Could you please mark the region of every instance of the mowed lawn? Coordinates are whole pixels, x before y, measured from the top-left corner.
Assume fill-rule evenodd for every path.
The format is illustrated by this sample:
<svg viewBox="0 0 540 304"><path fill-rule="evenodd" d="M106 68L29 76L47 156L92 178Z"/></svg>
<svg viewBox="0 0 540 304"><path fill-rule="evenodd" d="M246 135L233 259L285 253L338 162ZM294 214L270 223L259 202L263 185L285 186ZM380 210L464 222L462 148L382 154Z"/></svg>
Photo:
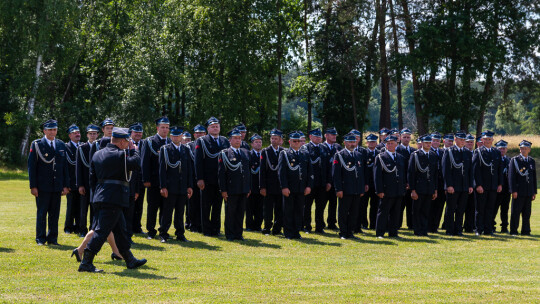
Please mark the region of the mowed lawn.
<svg viewBox="0 0 540 304"><path fill-rule="evenodd" d="M185 302L189 303L210 302L280 303L295 302L313 303L404 302L418 303L431 302L540 303L540 207L533 201L532 233L531 237L500 235L493 237L476 237L469 234L464 237L449 237L440 234L425 238L414 237L410 231L401 230L402 240L376 239L373 231L368 231L357 240L339 240L336 232L330 231L324 235L304 234L304 239L291 241L284 238L246 232L244 242L227 242L224 237L211 238L189 232L185 235L192 242L184 244L175 241L165 244L136 235L133 251L136 257L148 259L148 263L137 270L128 270L122 261L111 262L109 245L105 245L95 260L96 267L106 270L103 274L77 273L78 264L70 257L71 251L83 240L75 235L59 234L60 247L48 246L38 247L35 243L35 202L28 191L28 182L22 178L0 181L0 302ZM62 231L65 209L65 199L63 199L59 230Z"/></svg>

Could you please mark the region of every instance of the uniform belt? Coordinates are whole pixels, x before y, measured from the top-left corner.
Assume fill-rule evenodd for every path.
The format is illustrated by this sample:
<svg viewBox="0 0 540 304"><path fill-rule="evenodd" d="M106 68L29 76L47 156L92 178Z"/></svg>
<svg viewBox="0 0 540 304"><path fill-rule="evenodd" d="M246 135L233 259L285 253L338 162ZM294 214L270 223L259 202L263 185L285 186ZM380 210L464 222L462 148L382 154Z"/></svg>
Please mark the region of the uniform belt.
<svg viewBox="0 0 540 304"><path fill-rule="evenodd" d="M99 182L97 183L106 184L115 184L124 186L129 187L129 183L125 181L116 180L108 179L101 179L97 181Z"/></svg>

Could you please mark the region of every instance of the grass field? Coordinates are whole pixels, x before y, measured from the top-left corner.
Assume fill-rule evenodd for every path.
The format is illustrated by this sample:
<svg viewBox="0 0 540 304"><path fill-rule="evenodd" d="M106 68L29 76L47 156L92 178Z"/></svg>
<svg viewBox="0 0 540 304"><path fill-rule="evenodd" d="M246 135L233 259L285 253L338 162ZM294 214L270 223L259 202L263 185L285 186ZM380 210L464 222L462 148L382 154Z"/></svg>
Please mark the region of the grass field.
<svg viewBox="0 0 540 304"><path fill-rule="evenodd" d="M127 270L123 262L110 260L110 247L105 245L95 261L96 266L105 270L103 274L78 273L76 260L69 258L70 252L82 239L74 235L60 234L59 245L38 247L35 243L35 201L30 195L24 174L3 171L0 176L0 216L0 302L154 302L213 303L217 302L272 303L325 303L394 302L417 303L435 302L450 303L479 302L540 303L540 208L533 202L532 237L518 236L475 237L469 234L464 237L449 237L440 234L425 238L416 237L406 230L401 232L403 240L376 239L370 230L357 241L339 239L334 231L324 235L310 234L298 241L248 232L244 234L245 242L228 242L222 237L215 239L188 232L185 236L193 242L182 244L173 241L166 244L136 236L133 251L136 257L149 259L148 263L137 270ZM63 198L60 231L63 226L65 203Z"/></svg>

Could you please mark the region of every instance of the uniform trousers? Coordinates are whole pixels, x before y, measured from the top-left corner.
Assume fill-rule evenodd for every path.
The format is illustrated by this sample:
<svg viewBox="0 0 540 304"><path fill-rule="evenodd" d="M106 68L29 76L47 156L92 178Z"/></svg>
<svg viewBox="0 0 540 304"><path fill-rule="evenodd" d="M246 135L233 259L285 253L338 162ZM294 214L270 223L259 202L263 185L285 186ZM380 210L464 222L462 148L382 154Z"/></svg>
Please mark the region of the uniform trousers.
<svg viewBox="0 0 540 304"><path fill-rule="evenodd" d="M94 234L87 246L86 249L91 251L92 253L97 254L101 249L103 245L107 240L107 238L111 232L113 232L116 245L121 253L129 250L131 246L128 238L127 238L125 230L126 224L122 207L115 205L103 203L97 203L97 207L99 210L97 214L96 226L94 230Z"/></svg>
<svg viewBox="0 0 540 304"><path fill-rule="evenodd" d="M402 197L388 197L384 196L380 201L377 215L376 230L376 236L383 236L387 230L389 232L389 236L393 237L398 235L399 222L399 218L401 205Z"/></svg>
<svg viewBox="0 0 540 304"><path fill-rule="evenodd" d="M284 236L287 238L299 238L300 236L299 232L302 228L303 222L303 216L305 197L303 192L297 193L292 193L292 191L288 197L283 196L283 222Z"/></svg>
<svg viewBox="0 0 540 304"><path fill-rule="evenodd" d="M206 184L204 190L201 191L201 206L202 228L203 234L209 236L216 236L219 234L221 225L221 208L223 200L217 184Z"/></svg>
<svg viewBox="0 0 540 304"><path fill-rule="evenodd" d="M37 212L36 223L36 242L46 243L47 242L52 243L57 242L58 236L58 223L60 211L61 197L61 192L51 192L39 191L38 196L36 199ZM47 233L47 219L49 229Z"/></svg>
<svg viewBox="0 0 540 304"><path fill-rule="evenodd" d="M304 221L303 226L306 231L311 231L312 227L312 219L311 214L313 202L315 201L315 228L318 232L325 228L324 215L324 211L326 207L327 202L326 197L326 186L318 186L312 188L311 193L305 197L304 214Z"/></svg>
<svg viewBox="0 0 540 304"><path fill-rule="evenodd" d="M484 190L483 194L477 193L476 197L475 214L476 232L482 234L491 234L493 227L493 212L497 194L497 192L493 190Z"/></svg>
<svg viewBox="0 0 540 304"><path fill-rule="evenodd" d="M453 235L462 233L463 229L463 216L466 209L467 201L469 196L468 191L457 191L452 194L447 193L446 205L445 218L445 225L446 233Z"/></svg>
<svg viewBox="0 0 540 304"><path fill-rule="evenodd" d="M246 198L247 194L236 194L234 195L229 195L225 203L225 220L224 224L225 228L225 235L227 239L242 239L244 216L247 197Z"/></svg>
<svg viewBox="0 0 540 304"><path fill-rule="evenodd" d="M263 212L264 222L264 227L263 232L265 233L280 234L283 226L283 194L267 194L264 200Z"/></svg>
<svg viewBox="0 0 540 304"><path fill-rule="evenodd" d="M357 222L361 199L360 195L350 195L344 194L343 198L339 199L338 210L338 223L340 231L339 232L340 237L346 237L344 238L352 237L357 225Z"/></svg>
<svg viewBox="0 0 540 304"><path fill-rule="evenodd" d="M430 212L430 208L433 201L432 199L432 195L426 194L418 194L418 200L412 200L412 214L414 234L420 236L427 236L428 230L428 225Z"/></svg>
<svg viewBox="0 0 540 304"><path fill-rule="evenodd" d="M531 230L530 225L530 221L532 200L532 196L522 196L518 195L517 199L512 199L510 229L510 234L517 234L521 215L522 220L521 235L530 235Z"/></svg>
<svg viewBox="0 0 540 304"><path fill-rule="evenodd" d="M263 220L263 211L264 197L260 193L256 193L252 190L251 194L247 200L246 207L246 228L255 231L261 231L261 227Z"/></svg>

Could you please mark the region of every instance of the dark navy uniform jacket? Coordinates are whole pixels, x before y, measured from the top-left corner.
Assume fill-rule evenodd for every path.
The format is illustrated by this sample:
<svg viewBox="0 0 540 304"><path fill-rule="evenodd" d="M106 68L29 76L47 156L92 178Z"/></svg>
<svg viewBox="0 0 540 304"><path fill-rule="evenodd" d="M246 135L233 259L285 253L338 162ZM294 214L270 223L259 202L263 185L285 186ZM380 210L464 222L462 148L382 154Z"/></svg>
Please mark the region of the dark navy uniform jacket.
<svg viewBox="0 0 540 304"><path fill-rule="evenodd" d="M504 158L501 154L501 165L503 173L503 176L502 193L509 193L508 176L508 170L509 164L511 159L507 156L505 154Z"/></svg>
<svg viewBox="0 0 540 304"><path fill-rule="evenodd" d="M333 158L332 174L334 186L336 192L342 191L346 195L360 195L364 193L366 182L369 178L370 168L367 168L365 158L358 150L353 150L350 154L347 149L343 149L336 153Z"/></svg>
<svg viewBox="0 0 540 304"><path fill-rule="evenodd" d="M195 167L195 154L196 148L195 150L196 144L196 142L194 141L190 141L186 146L187 150L188 150L191 161L193 174L194 183L194 187L196 185L197 179Z"/></svg>
<svg viewBox="0 0 540 304"><path fill-rule="evenodd" d="M326 154L328 155L327 168L326 174L328 178L328 182L333 186L332 175L332 171L334 158L335 154L343 149L343 147L335 142L334 144L329 146L326 141L320 144L320 146L324 149Z"/></svg>
<svg viewBox="0 0 540 304"><path fill-rule="evenodd" d="M281 146L277 148L277 155L272 146L268 146L262 150L261 158L260 181L260 189L266 188L267 194L281 194L281 187L279 181L278 172L278 168L279 154L284 150Z"/></svg>
<svg viewBox="0 0 540 304"><path fill-rule="evenodd" d="M510 193L517 192L518 196L527 196L529 197L537 194L537 190L536 186L537 184L536 171L535 160L528 156L528 160L525 160L521 154L514 157L510 160L508 170L508 181L509 189Z"/></svg>
<svg viewBox="0 0 540 304"><path fill-rule="evenodd" d="M407 173L408 173L409 190L415 190L417 194L426 195L433 195L437 189L438 181L438 158L434 151L430 151L426 154L423 150L415 150L411 155L409 160ZM418 163L417 165L416 158L418 158ZM421 172L425 170L427 172Z"/></svg>
<svg viewBox="0 0 540 304"><path fill-rule="evenodd" d="M89 153L90 157L89 159L91 160L94 154L94 153L107 146L108 143L110 143L111 139L110 137L103 137L93 142L95 143L93 143L90 147L90 151Z"/></svg>
<svg viewBox="0 0 540 304"><path fill-rule="evenodd" d="M89 171L91 158L90 157L90 150L91 146L87 141L86 143L80 144L77 150L76 161L76 183L77 187L83 186L87 192L90 190L89 183Z"/></svg>
<svg viewBox="0 0 540 304"><path fill-rule="evenodd" d="M219 152L230 147L230 143L225 137L221 136L218 137L219 145L213 138L211 135L206 135L197 139L195 149L195 172L198 180L204 180L205 184L218 185L218 160Z"/></svg>
<svg viewBox="0 0 540 304"><path fill-rule="evenodd" d="M380 151L376 149L372 151L367 148L365 149L366 157L366 165L368 172L368 174L366 178L366 183L369 187L369 189L374 189L374 165L376 156L380 153Z"/></svg>
<svg viewBox="0 0 540 304"><path fill-rule="evenodd" d="M171 143L170 138L161 139L161 137L157 134L153 135L143 140L140 148L141 158L142 179L143 183L150 182L152 187L159 187L159 153L161 146Z"/></svg>
<svg viewBox="0 0 540 304"><path fill-rule="evenodd" d="M444 153L444 149L439 148L435 149L436 148L431 147L431 151L432 151L437 155L438 159L438 180L437 189L441 191L445 190L444 185L444 180L442 166L442 160Z"/></svg>
<svg viewBox="0 0 540 304"><path fill-rule="evenodd" d="M416 149L410 146L407 147L409 148L407 151L407 149L404 145L400 144L396 147L396 152L402 155L407 163L408 163L411 156L414 151L416 151Z"/></svg>
<svg viewBox="0 0 540 304"><path fill-rule="evenodd" d="M329 170L331 156L326 149L323 148L323 144L316 145L311 142L303 146L309 153L312 166L313 170L314 180L314 187L326 187L326 184L331 183L331 175L328 174Z"/></svg>
<svg viewBox="0 0 540 304"><path fill-rule="evenodd" d="M442 164L442 168L445 185L445 190L449 187L453 187L456 192L468 192L470 187L473 187L473 179L472 160L470 151L463 148L461 153L456 145L446 149L443 155ZM463 163L462 168L456 168L452 162L450 156L450 152L453 157L455 165L459 166Z"/></svg>
<svg viewBox="0 0 540 304"><path fill-rule="evenodd" d="M28 168L30 188L36 188L40 191L47 192L61 192L64 187L69 188L70 183L67 160L66 159L66 149L65 145L61 140L55 139L54 142L55 150L50 146L45 138L35 140L32 142L28 159Z"/></svg>
<svg viewBox="0 0 540 304"><path fill-rule="evenodd" d="M261 153L262 151L258 153L254 150L253 150L249 152L250 158L250 163L251 183L251 187L252 193L257 193L257 195L260 191L260 178L261 156L262 158Z"/></svg>
<svg viewBox="0 0 540 304"><path fill-rule="evenodd" d="M181 144L179 149L172 143L160 147L159 156L159 172L160 188L166 188L170 194L181 195L187 195L187 188L193 188L193 174L192 161L190 155L189 148ZM169 158L167 163L166 155ZM174 168L171 166L177 166Z"/></svg>
<svg viewBox="0 0 540 304"><path fill-rule="evenodd" d="M296 153L291 147L280 152L278 164L278 175L281 189L288 188L291 193L303 193L306 187L313 187L314 176L309 154L306 149L300 149ZM295 170L291 170L291 168L299 168Z"/></svg>
<svg viewBox="0 0 540 304"><path fill-rule="evenodd" d="M483 146L474 151L473 158L472 157L474 180L474 187L482 186L485 191L496 191L498 186L503 184L503 174L501 158L501 153L497 149L493 147L489 149Z"/></svg>
<svg viewBox="0 0 540 304"><path fill-rule="evenodd" d="M406 178L405 161L402 155L395 153L395 159L393 160L388 151L380 153L376 158L374 169L374 179L375 191L377 194L384 193L386 197L393 198L403 196L405 193L405 180ZM387 170L392 171L391 173L387 172L381 164L385 165Z"/></svg>
<svg viewBox="0 0 540 304"><path fill-rule="evenodd" d="M72 141L71 141L66 144L66 158L68 166L68 170L70 179L70 185L69 187L72 191L76 191L78 194L78 188L76 182L76 164L77 158L76 160L77 155L78 147L74 145Z"/></svg>
<svg viewBox="0 0 540 304"><path fill-rule="evenodd" d="M242 141L241 144L240 148L241 148L245 149L249 151L250 149L250 147L248 143L244 141Z"/></svg>
<svg viewBox="0 0 540 304"><path fill-rule="evenodd" d="M250 160L249 151L245 149L241 148L238 149L236 154L231 146L221 152L218 158L218 179L220 191L229 193L227 195L246 194L251 191L251 183Z"/></svg>
<svg viewBox="0 0 540 304"><path fill-rule="evenodd" d="M142 180L141 170L137 169L132 171L132 177L130 181L130 196L134 198L135 194L140 194L144 188L144 186ZM133 142L133 144L139 148L139 156L140 154L140 149L143 141L142 139L137 143Z"/></svg>
<svg viewBox="0 0 540 304"><path fill-rule="evenodd" d="M93 193L93 203L105 203L122 207L129 207L129 199L130 193L128 178L129 180L129 172L140 168L140 159L139 154L135 149L127 151L119 149L116 145L110 143L95 153L92 159L90 169L90 186L95 189Z"/></svg>

